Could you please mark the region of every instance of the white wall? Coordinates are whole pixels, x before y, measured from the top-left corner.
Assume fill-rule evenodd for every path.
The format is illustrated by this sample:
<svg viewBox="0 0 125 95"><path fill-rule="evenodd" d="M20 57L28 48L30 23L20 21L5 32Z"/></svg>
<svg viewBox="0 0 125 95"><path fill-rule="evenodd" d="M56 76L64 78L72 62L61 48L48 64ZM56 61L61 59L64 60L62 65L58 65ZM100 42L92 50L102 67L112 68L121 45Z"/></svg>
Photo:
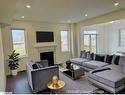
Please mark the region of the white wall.
<svg viewBox="0 0 125 95"><path fill-rule="evenodd" d="M60 31L63 30L70 30L70 26L67 24L54 24L33 22L28 22L18 21L14 21L12 24L12 26L4 28L2 33L3 39L4 51L6 63L7 64L8 55L12 50L12 42L11 33L10 29L13 28L22 28L26 29L27 35L27 41L28 53L28 57L21 59L20 64L20 66L19 71L24 70L26 69L25 64L28 61L32 60L36 61L34 60L39 60L39 57L35 48L34 49L35 42L36 44L36 40L35 36L36 38L35 32L38 31L53 31L54 33L54 35L55 39L54 39L57 44L56 51L56 63L61 63L66 61L70 59L71 57L71 52L64 52L66 53L61 52L60 41L61 43L60 38ZM10 72L10 71L7 65L6 66L6 71L8 75Z"/></svg>
<svg viewBox="0 0 125 95"><path fill-rule="evenodd" d="M116 51L120 51L125 52L125 47L123 47L119 46L119 30L121 29L125 29L125 19L117 21L112 24L108 24L107 26L108 36L108 40L107 38L108 42L108 47L109 45L108 51L110 54L114 54L118 52Z"/></svg>
<svg viewBox="0 0 125 95"><path fill-rule="evenodd" d="M4 68L4 62L3 49L2 39L1 30L1 25L0 27L0 92L3 91L5 91L6 84L6 80Z"/></svg>
<svg viewBox="0 0 125 95"><path fill-rule="evenodd" d="M81 29L81 34L80 38L81 42L80 40L81 45L80 43L80 49L83 50L84 50L83 44L84 44L83 40L84 42L83 38L84 40L84 34L83 36L84 32L84 31L91 30L96 30L97 32L97 53L102 54L108 53L107 52L107 40L104 39L107 39L107 32L105 31L106 27L105 25L93 25L89 26L86 26Z"/></svg>
<svg viewBox="0 0 125 95"><path fill-rule="evenodd" d="M125 19L121 19L123 20L118 20L113 23L108 23L110 22L106 23L99 24L83 27L82 31L83 30L96 30L98 33L98 51L97 53L112 54L116 54L118 50L119 51L125 52L125 47L120 47L119 44L119 30L121 29L125 29ZM81 47L81 50L85 48ZM82 35L81 37L83 38Z"/></svg>
<svg viewBox="0 0 125 95"><path fill-rule="evenodd" d="M81 27L82 29L84 26L88 26L93 25L104 23L116 20L124 19L125 17L125 9L123 9L113 12L103 15L88 19L84 21L82 21L76 24L76 28L77 38L77 56L79 56L81 48L80 45L81 43L79 38L80 38Z"/></svg>

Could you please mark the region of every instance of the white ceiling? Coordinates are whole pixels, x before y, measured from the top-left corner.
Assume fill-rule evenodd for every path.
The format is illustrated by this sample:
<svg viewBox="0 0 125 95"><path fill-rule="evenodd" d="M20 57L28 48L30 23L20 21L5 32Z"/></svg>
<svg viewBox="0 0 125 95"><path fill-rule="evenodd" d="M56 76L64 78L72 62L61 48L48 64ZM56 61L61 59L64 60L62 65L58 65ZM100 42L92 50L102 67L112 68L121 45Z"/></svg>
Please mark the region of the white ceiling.
<svg viewBox="0 0 125 95"><path fill-rule="evenodd" d="M8 0L0 0L0 23L5 23L8 24L11 23L13 15L14 16L15 13L15 10L16 10L16 0L10 0L8 1ZM10 2L9 2L10 1Z"/></svg>
<svg viewBox="0 0 125 95"><path fill-rule="evenodd" d="M74 23L91 18L97 16L108 13L114 11L124 8L125 8L125 0L18 0L16 4L16 12L14 17L12 18L16 20L34 21L44 22L55 23ZM114 6L114 3L116 3L119 2L120 4L118 7ZM31 7L30 9L26 8L26 5L29 4L31 5ZM23 18L22 20L21 16L25 16L24 20ZM88 16L86 18L85 15L87 12ZM12 0L8 0L10 1Z"/></svg>

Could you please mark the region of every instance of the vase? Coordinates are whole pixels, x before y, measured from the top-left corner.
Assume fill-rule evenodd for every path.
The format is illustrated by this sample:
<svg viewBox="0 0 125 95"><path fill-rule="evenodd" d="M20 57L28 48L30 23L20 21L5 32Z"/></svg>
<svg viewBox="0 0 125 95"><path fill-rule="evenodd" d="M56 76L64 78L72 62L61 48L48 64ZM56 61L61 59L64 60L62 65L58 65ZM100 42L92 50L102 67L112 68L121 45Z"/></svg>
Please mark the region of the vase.
<svg viewBox="0 0 125 95"><path fill-rule="evenodd" d="M14 76L16 76L18 72L16 71L18 70L11 70L11 74Z"/></svg>

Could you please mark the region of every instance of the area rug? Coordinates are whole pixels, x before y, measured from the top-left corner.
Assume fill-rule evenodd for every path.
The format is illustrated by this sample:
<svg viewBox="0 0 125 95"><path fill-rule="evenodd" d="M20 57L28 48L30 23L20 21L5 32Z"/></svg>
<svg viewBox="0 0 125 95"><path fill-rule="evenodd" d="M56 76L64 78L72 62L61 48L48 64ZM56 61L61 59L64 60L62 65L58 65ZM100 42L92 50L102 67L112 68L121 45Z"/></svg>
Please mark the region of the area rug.
<svg viewBox="0 0 125 95"><path fill-rule="evenodd" d="M64 81L65 83L65 84L64 88L59 91L58 93L69 94L73 94L71 93L76 94L87 94L92 93L96 90L98 89L98 88L94 86L87 80L87 76L85 75L78 79L74 80L73 80L62 73L60 71L59 76L60 74L60 79Z"/></svg>

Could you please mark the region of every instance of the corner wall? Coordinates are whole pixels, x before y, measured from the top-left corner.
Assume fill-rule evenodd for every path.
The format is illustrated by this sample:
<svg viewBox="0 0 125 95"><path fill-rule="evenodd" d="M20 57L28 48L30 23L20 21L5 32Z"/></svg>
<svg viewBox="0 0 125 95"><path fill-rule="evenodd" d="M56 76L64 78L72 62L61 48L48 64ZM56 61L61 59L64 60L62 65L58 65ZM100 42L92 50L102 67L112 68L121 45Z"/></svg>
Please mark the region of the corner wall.
<svg viewBox="0 0 125 95"><path fill-rule="evenodd" d="M4 61L3 48L2 40L1 29L1 24L0 27L0 92L4 92L6 88L6 77L4 67L5 69L4 65Z"/></svg>

